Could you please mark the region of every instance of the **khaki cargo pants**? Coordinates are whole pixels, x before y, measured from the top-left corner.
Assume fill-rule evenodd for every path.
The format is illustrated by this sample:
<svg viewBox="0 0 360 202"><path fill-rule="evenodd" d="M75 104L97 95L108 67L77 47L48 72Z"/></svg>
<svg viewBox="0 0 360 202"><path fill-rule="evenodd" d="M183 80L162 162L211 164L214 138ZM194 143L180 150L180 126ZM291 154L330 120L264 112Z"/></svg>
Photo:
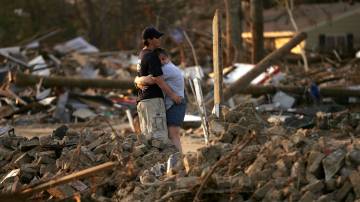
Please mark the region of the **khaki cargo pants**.
<svg viewBox="0 0 360 202"><path fill-rule="evenodd" d="M167 126L166 119L166 112L165 108L164 99L160 98L152 98L150 99L146 99L141 101L137 104L137 108L139 119L141 132L148 140L155 139L159 139L165 143L169 143Z"/></svg>

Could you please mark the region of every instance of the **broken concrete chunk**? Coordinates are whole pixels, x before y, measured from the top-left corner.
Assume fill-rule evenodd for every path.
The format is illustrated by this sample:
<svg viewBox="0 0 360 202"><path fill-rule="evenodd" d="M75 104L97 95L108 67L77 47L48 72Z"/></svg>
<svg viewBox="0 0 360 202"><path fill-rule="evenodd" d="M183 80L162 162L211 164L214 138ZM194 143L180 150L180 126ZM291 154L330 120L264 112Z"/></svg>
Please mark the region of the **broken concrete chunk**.
<svg viewBox="0 0 360 202"><path fill-rule="evenodd" d="M255 173L249 176L251 177L253 181L267 181L271 179L273 174L275 171L276 170L274 166L269 166L269 167L264 169L260 172L259 173Z"/></svg>
<svg viewBox="0 0 360 202"><path fill-rule="evenodd" d="M342 186L341 188L336 191L336 196L335 194L336 201L341 201L346 197L348 193L352 188L352 186L350 182L348 181L350 180L346 180Z"/></svg>
<svg viewBox="0 0 360 202"><path fill-rule="evenodd" d="M1 145L0 146L0 159L6 160L10 160L12 158L14 151L11 150L6 148Z"/></svg>
<svg viewBox="0 0 360 202"><path fill-rule="evenodd" d="M49 136L43 136L39 137L39 142L41 146L48 145L49 145L53 142L52 137L48 135Z"/></svg>
<svg viewBox="0 0 360 202"><path fill-rule="evenodd" d="M315 198L315 196L311 191L307 191L300 199L299 202L313 202Z"/></svg>
<svg viewBox="0 0 360 202"><path fill-rule="evenodd" d="M258 156L256 160L255 160L253 164L252 164L246 169L245 173L250 176L254 174L255 173L256 173L260 172L267 161L267 160L264 156L260 155L261 156Z"/></svg>
<svg viewBox="0 0 360 202"><path fill-rule="evenodd" d="M61 140L62 145L66 145L68 146L75 145L79 143L79 140L80 136L65 136L62 140L62 142Z"/></svg>
<svg viewBox="0 0 360 202"><path fill-rule="evenodd" d="M85 155L90 161L95 162L96 162L96 157L94 153L86 148L87 147L83 146L81 148L81 153ZM81 157L84 155L80 155L80 161L82 159ZM87 162L85 159L84 160ZM90 162L89 163L90 165Z"/></svg>
<svg viewBox="0 0 360 202"><path fill-rule="evenodd" d="M306 140L306 130L302 129L298 129L296 133L294 135L290 136L290 139L293 144L296 145L303 141L305 138Z"/></svg>
<svg viewBox="0 0 360 202"><path fill-rule="evenodd" d="M9 149L14 149L18 147L21 142L28 141L28 139L24 137L14 136L16 137L8 136L2 136L4 137L0 137L0 145L1 145L6 148Z"/></svg>
<svg viewBox="0 0 360 202"><path fill-rule="evenodd" d="M156 177L160 177L163 176L166 171L166 165L161 163L156 163L155 165L150 168L150 170Z"/></svg>
<svg viewBox="0 0 360 202"><path fill-rule="evenodd" d="M353 202L355 199L355 197L353 193L351 192L350 192L345 199L345 202Z"/></svg>
<svg viewBox="0 0 360 202"><path fill-rule="evenodd" d="M216 145L212 145L200 148L197 151L197 161L200 163L205 163L205 162L210 164L214 163L220 158L221 154L221 148L219 144L222 144L220 143Z"/></svg>
<svg viewBox="0 0 360 202"><path fill-rule="evenodd" d="M225 133L226 129L225 122L221 122L215 119L214 119L209 122L209 126L211 134L216 135L214 136L219 136Z"/></svg>
<svg viewBox="0 0 360 202"><path fill-rule="evenodd" d="M249 176L245 175L241 175L239 178L238 182L239 186L239 189L245 192L250 191L248 192L253 191L254 191L255 187L255 185L253 181Z"/></svg>
<svg viewBox="0 0 360 202"><path fill-rule="evenodd" d="M30 183L35 176L37 174L38 170L37 168L33 167L30 165L31 166L26 166L21 168L20 173L20 179L21 183L26 184Z"/></svg>
<svg viewBox="0 0 360 202"><path fill-rule="evenodd" d="M324 170L325 174L325 180L329 180L330 179L337 173L344 163L345 156L346 154L344 150L340 149L337 150L333 152L322 160Z"/></svg>
<svg viewBox="0 0 360 202"><path fill-rule="evenodd" d="M326 156L322 153L317 151L311 151L308 157L307 162L307 171L311 173L316 175L316 174L320 172L322 159Z"/></svg>
<svg viewBox="0 0 360 202"><path fill-rule="evenodd" d="M47 190L47 192L51 195L56 198L63 199L67 198L71 196L75 193L75 191L71 186L67 184L62 184L64 185L58 185L60 186L53 187Z"/></svg>
<svg viewBox="0 0 360 202"><path fill-rule="evenodd" d="M166 147L166 143L163 141L159 139L152 139L151 141L151 145L156 148L160 149L164 149Z"/></svg>
<svg viewBox="0 0 360 202"><path fill-rule="evenodd" d="M330 193L330 194L323 195L318 198L317 201L318 202L335 202L333 194Z"/></svg>
<svg viewBox="0 0 360 202"><path fill-rule="evenodd" d="M298 180L302 183L305 183L306 181L305 162L301 159L300 159L294 163L291 169L291 176L293 179L297 179Z"/></svg>
<svg viewBox="0 0 360 202"><path fill-rule="evenodd" d="M63 125L53 131L52 136L54 138L58 138L56 139L62 140L66 134L69 129L66 125Z"/></svg>
<svg viewBox="0 0 360 202"><path fill-rule="evenodd" d="M178 189L182 189L197 186L195 185L199 185L200 181L200 178L195 176L190 176L192 177L181 177L176 180L176 186Z"/></svg>
<svg viewBox="0 0 360 202"><path fill-rule="evenodd" d="M274 186L273 181L270 181L268 182L263 186L259 188L254 192L254 196L256 199L260 199L264 198L264 197Z"/></svg>
<svg viewBox="0 0 360 202"><path fill-rule="evenodd" d="M104 139L100 137L97 138L99 139L97 139L94 141L93 141L88 145L87 146L88 149L91 150L92 150L103 143L104 141Z"/></svg>
<svg viewBox="0 0 360 202"><path fill-rule="evenodd" d="M306 193L304 192L311 191L313 193L317 193L319 192L325 187L323 182L321 180L318 180L314 181L310 183L301 189L301 192Z"/></svg>
<svg viewBox="0 0 360 202"><path fill-rule="evenodd" d="M55 159L48 156L44 156L46 155L39 157L37 161L38 164L55 164L56 162L56 160Z"/></svg>
<svg viewBox="0 0 360 202"><path fill-rule="evenodd" d="M109 146L109 144L108 143L104 143L96 147L93 151L95 154L106 154L107 150L107 149Z"/></svg>
<svg viewBox="0 0 360 202"><path fill-rule="evenodd" d="M13 162L19 166L23 165L24 164L30 163L35 159L31 156L30 156L27 152L23 154L18 157L18 158Z"/></svg>
<svg viewBox="0 0 360 202"><path fill-rule="evenodd" d="M232 186L232 184L231 177L228 177L216 176L215 179L217 187L226 188L231 188Z"/></svg>
<svg viewBox="0 0 360 202"><path fill-rule="evenodd" d="M78 191L81 192L85 191L88 187L87 185L82 182L78 180L74 181L73 181L69 183L69 185Z"/></svg>
<svg viewBox="0 0 360 202"><path fill-rule="evenodd" d="M351 162L352 163L356 166L360 165L360 150L355 150L351 151L348 155L348 157Z"/></svg>
<svg viewBox="0 0 360 202"><path fill-rule="evenodd" d="M144 155L147 151L147 146L143 144L140 145L135 147L133 153L134 156L137 157Z"/></svg>
<svg viewBox="0 0 360 202"><path fill-rule="evenodd" d="M36 157L38 158L44 156L46 156L50 158L56 158L56 152L51 150L52 151L48 151L40 152L36 153Z"/></svg>
<svg viewBox="0 0 360 202"><path fill-rule="evenodd" d="M56 166L56 164L41 164L39 170L40 176L43 176L49 173L56 173L57 169L58 170Z"/></svg>
<svg viewBox="0 0 360 202"><path fill-rule="evenodd" d="M335 190L337 186L336 185L336 181L335 179L332 179L325 181L325 187L326 191L330 192Z"/></svg>
<svg viewBox="0 0 360 202"><path fill-rule="evenodd" d="M39 138L37 137L35 137L31 139L30 140L21 142L20 145L20 150L23 152L25 152L34 148L40 145Z"/></svg>
<svg viewBox="0 0 360 202"><path fill-rule="evenodd" d="M236 138L238 136L242 137L243 136L247 134L249 130L253 129L253 125L248 126L244 126L240 124L234 123L230 123L226 132L227 136L232 138ZM231 141L230 141L226 143L231 143Z"/></svg>
<svg viewBox="0 0 360 202"><path fill-rule="evenodd" d="M153 183L157 180L154 174L155 173L150 172L149 170L145 170L139 177L140 178L140 182L143 184Z"/></svg>
<svg viewBox="0 0 360 202"><path fill-rule="evenodd" d="M282 195L281 191L277 190L274 188L271 189L271 190L267 192L263 200L264 201L282 201Z"/></svg>
<svg viewBox="0 0 360 202"><path fill-rule="evenodd" d="M188 154L187 152L183 158L183 164L185 168L186 173L189 173L192 169L195 165L196 167L197 160L196 155L197 157L197 153L193 152L188 152Z"/></svg>
<svg viewBox="0 0 360 202"><path fill-rule="evenodd" d="M360 197L360 176L359 172L356 171L352 171L351 175L349 177L351 183L353 187L354 193L356 194L356 198L359 199Z"/></svg>

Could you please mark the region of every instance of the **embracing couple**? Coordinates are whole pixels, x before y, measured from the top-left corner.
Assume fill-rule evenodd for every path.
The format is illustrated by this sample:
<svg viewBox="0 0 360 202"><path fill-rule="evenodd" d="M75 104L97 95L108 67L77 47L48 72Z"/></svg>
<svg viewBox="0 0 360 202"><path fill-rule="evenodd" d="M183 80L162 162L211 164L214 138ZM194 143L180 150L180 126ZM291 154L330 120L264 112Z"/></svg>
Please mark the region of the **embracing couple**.
<svg viewBox="0 0 360 202"><path fill-rule="evenodd" d="M135 80L136 85L139 89L138 91L137 108L139 119L141 132L148 140L157 139L166 143L167 143L169 139L182 154L182 149L180 139L180 126L182 125L184 118L186 109L186 105L184 87L184 79L181 70L171 62L169 55L164 49L160 48L161 44L161 38L164 34L151 26L143 30L142 37L144 46L139 55L141 61L138 66L137 73L138 74Z"/></svg>

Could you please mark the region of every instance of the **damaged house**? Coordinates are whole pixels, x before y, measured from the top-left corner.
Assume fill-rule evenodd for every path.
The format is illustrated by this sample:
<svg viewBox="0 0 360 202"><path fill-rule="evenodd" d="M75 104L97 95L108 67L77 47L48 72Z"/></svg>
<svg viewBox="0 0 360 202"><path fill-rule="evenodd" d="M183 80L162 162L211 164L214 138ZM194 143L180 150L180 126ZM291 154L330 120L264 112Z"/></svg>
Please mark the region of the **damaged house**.
<svg viewBox="0 0 360 202"><path fill-rule="evenodd" d="M302 43L306 51L326 53L336 50L339 54L344 55L351 54L360 47L360 26L353 26L357 24L360 17L360 4L358 3L351 4L345 3L331 4L310 4L296 5L292 10L293 15L299 30L308 34L308 38ZM264 11L264 28L265 48L271 50L278 49L291 39L295 34L294 28L289 17L287 10L283 7L275 7ZM242 36L246 41L250 42L251 36L250 27L247 26ZM292 49L292 53L299 53L300 51L299 47Z"/></svg>

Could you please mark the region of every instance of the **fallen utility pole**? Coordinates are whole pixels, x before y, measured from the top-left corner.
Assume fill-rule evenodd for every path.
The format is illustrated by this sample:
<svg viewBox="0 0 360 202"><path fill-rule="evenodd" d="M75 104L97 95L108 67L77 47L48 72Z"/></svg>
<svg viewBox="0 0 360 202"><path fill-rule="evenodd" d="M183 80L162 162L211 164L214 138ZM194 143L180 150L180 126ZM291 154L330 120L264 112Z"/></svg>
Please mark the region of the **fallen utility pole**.
<svg viewBox="0 0 360 202"><path fill-rule="evenodd" d="M276 63L277 59L278 60L286 54L291 51L292 47L293 48L303 41L307 37L307 33L301 32L295 36L283 46L280 48L274 51L263 59L258 63L257 63L255 67L231 85L228 88L224 89L224 95L223 93L224 100L228 100L230 98L235 94L247 88L250 84L253 79L254 79L263 72L270 66ZM210 107L213 105L213 100L211 100L207 102L207 106Z"/></svg>
<svg viewBox="0 0 360 202"><path fill-rule="evenodd" d="M278 91L282 91L286 93L296 94L300 95L305 93L308 89L307 87L289 86L273 86L269 85L265 86L255 85L251 85L246 88L247 89L242 89L242 88L237 91L237 93L242 94L260 95L265 94L274 94ZM350 89L346 87L320 87L320 94L325 97L360 97L360 90Z"/></svg>
<svg viewBox="0 0 360 202"><path fill-rule="evenodd" d="M21 195L29 196L33 194L41 191L46 190L52 187L70 182L71 181L86 177L102 171L108 170L113 168L119 163L115 162L107 162L102 164L89 168L73 173L69 175L64 176L57 179L52 179L47 182L44 183L31 188L27 188L21 191L20 194Z"/></svg>
<svg viewBox="0 0 360 202"><path fill-rule="evenodd" d="M26 74L19 72L15 73L15 84L19 86L32 86L38 84L42 79L42 85L45 87L65 87L86 89L87 88L113 89L129 89L134 88L134 84L133 79L124 79L118 80L114 79L114 80L99 78L94 79L82 78L77 78L54 76L49 77L43 76L34 75Z"/></svg>

